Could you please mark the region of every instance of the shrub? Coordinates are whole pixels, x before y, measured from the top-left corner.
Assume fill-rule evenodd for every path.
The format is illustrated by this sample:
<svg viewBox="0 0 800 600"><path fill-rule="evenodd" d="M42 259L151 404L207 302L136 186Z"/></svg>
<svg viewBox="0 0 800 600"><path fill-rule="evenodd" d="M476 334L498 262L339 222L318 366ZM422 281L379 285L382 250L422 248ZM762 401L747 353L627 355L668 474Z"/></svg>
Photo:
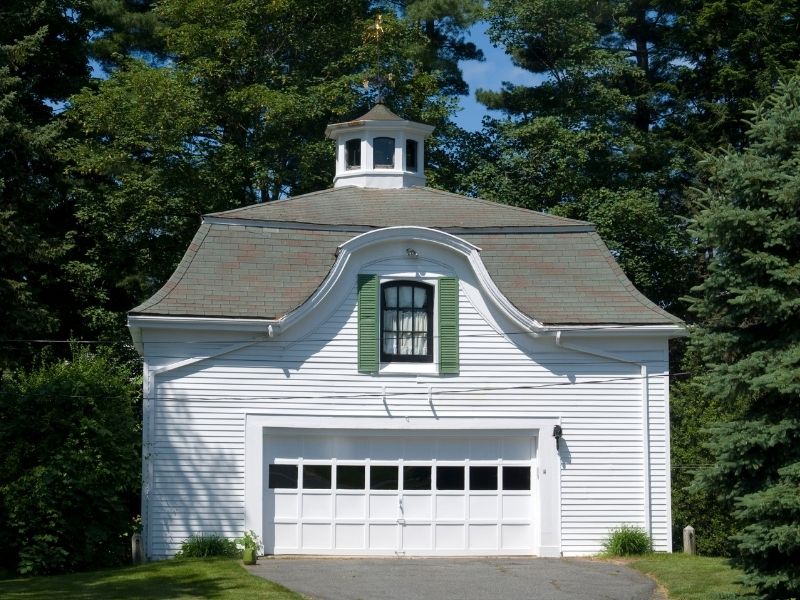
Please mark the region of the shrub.
<svg viewBox="0 0 800 600"><path fill-rule="evenodd" d="M241 551L237 546L236 542L217 534L190 536L182 545L180 551L176 554L176 558L197 558L216 557L241 558Z"/></svg>
<svg viewBox="0 0 800 600"><path fill-rule="evenodd" d="M607 540L604 542L605 554L609 556L629 556L646 554L652 551L652 543L648 534L641 528L625 525L618 528L612 529Z"/></svg>
<svg viewBox="0 0 800 600"><path fill-rule="evenodd" d="M23 574L41 574L111 566L129 562L133 518L138 511L141 472L140 383L130 370L111 357L76 349L71 361L43 361L33 369L6 373L0 381L0 495L0 543L3 565Z"/></svg>

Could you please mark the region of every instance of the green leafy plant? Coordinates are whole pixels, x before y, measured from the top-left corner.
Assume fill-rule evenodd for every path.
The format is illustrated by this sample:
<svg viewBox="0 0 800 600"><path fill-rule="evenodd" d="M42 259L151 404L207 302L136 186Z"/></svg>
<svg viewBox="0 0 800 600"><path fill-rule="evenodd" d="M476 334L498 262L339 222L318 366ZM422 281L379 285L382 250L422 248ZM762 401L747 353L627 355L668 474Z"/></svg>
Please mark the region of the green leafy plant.
<svg viewBox="0 0 800 600"><path fill-rule="evenodd" d="M235 543L238 550L242 551L246 549L252 549L259 553L262 547L261 541L257 535L253 530L249 530L241 537L236 539Z"/></svg>
<svg viewBox="0 0 800 600"><path fill-rule="evenodd" d="M607 539L604 543L605 554L609 556L628 556L649 554L652 550L652 542L649 535L642 529L637 527L626 525L611 530Z"/></svg>
<svg viewBox="0 0 800 600"><path fill-rule="evenodd" d="M180 551L176 554L176 558L199 558L216 557L239 558L241 555L241 550L237 547L237 543L218 534L202 534L204 535L190 536L182 545Z"/></svg>

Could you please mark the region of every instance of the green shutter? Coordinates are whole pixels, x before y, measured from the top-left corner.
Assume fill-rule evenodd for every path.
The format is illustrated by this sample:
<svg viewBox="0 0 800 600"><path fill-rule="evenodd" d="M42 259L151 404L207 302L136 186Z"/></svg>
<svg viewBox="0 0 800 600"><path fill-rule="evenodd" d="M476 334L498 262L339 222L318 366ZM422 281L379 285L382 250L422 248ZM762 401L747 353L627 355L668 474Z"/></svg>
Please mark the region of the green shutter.
<svg viewBox="0 0 800 600"><path fill-rule="evenodd" d="M358 297L358 372L377 373L378 369L378 310L377 306L378 282L378 275L359 274L357 287Z"/></svg>
<svg viewBox="0 0 800 600"><path fill-rule="evenodd" d="M439 374L457 374L459 370L459 338L458 279L453 277L446 277L439 280L439 300L438 304L439 316Z"/></svg>

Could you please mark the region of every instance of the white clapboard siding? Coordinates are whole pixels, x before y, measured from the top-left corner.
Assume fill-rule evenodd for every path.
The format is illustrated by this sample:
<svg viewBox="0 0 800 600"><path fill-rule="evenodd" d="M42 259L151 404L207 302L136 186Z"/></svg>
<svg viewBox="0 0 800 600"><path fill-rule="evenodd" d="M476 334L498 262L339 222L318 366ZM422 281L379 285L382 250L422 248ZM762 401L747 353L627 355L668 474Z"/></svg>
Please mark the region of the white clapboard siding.
<svg viewBox="0 0 800 600"><path fill-rule="evenodd" d="M275 415L386 416L432 416L428 388L438 417L560 417L564 433L561 443L561 541L564 555L581 555L599 552L610 528L624 524L645 525L642 383L638 366L560 348L551 340L527 341L527 351L493 330L462 291L460 298L460 374L456 377L358 374L356 366L356 299L354 286L345 302L318 328L304 339L288 343L281 339L264 340L215 357L229 346L246 341L244 334L228 333L211 344L208 332L195 334L202 343L194 343L191 332L146 331L145 354L149 367L168 365L191 357L212 357L152 376L154 394L146 416L147 544L151 557L171 556L189 535L216 533L231 537L242 535L244 525L244 430L246 413L259 412ZM666 343L662 340L637 340L628 344L612 341L608 351L648 365L651 480L651 522L656 550L669 550L670 540Z"/></svg>

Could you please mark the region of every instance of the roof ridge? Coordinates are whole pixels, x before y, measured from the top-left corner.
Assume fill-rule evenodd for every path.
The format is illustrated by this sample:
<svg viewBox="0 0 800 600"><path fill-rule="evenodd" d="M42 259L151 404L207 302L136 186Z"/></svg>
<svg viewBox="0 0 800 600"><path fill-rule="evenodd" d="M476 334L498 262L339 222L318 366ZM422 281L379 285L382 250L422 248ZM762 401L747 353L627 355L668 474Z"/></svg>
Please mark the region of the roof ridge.
<svg viewBox="0 0 800 600"><path fill-rule="evenodd" d="M326 188L326 189L309 192L295 196L291 196L265 202L259 202L221 211L217 211L209 213L204 213L204 216L220 216L245 209L261 206L281 204L308 197L323 195L335 191L336 188Z"/></svg>
<svg viewBox="0 0 800 600"><path fill-rule="evenodd" d="M570 224L590 225L591 223L587 221L579 220L544 212L504 203L479 197L468 196L434 188L427 186L414 186L408 189L424 189L445 195L454 196L463 199L475 201L486 205L497 206L527 213L535 213Z"/></svg>

